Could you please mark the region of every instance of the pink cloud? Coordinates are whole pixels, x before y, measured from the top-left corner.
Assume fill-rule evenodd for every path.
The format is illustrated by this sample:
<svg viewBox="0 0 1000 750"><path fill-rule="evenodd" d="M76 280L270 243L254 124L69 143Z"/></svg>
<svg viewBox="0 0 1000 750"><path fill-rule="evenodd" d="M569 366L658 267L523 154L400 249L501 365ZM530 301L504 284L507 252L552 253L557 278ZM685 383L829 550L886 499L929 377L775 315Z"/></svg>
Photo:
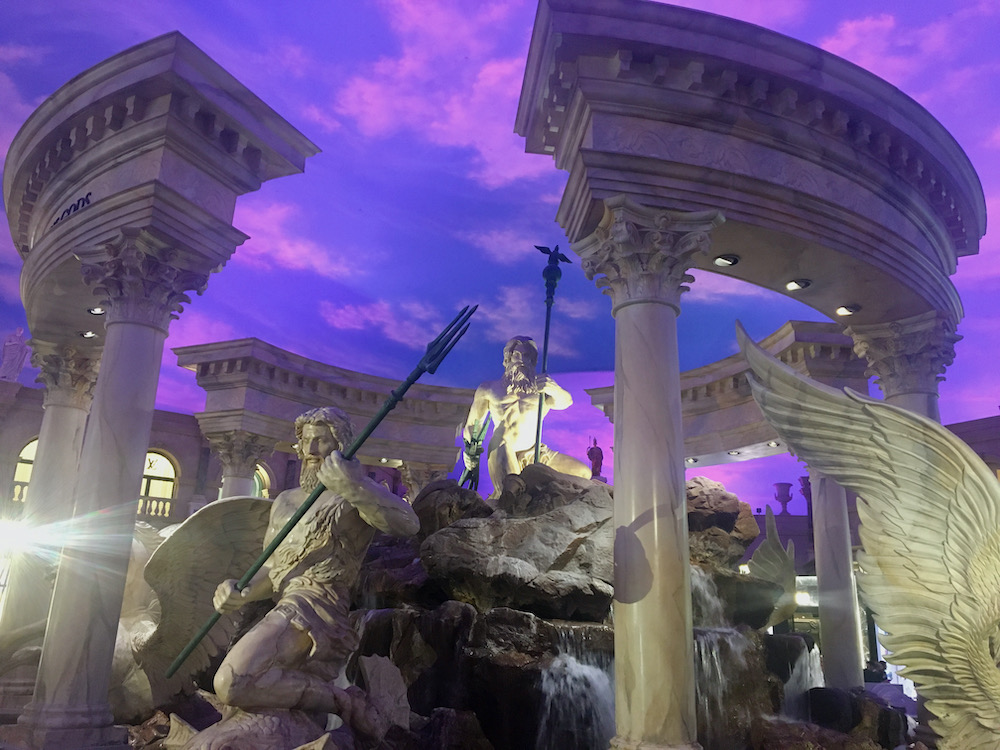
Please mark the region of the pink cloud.
<svg viewBox="0 0 1000 750"><path fill-rule="evenodd" d="M535 247L538 238L520 230L508 229L494 229L485 231L465 232L459 233L458 237L483 251L489 259L502 264L511 264L519 262L529 257L541 257Z"/></svg>
<svg viewBox="0 0 1000 750"><path fill-rule="evenodd" d="M0 44L0 64L9 64L21 62L40 63L49 52L49 48L15 44Z"/></svg>
<svg viewBox="0 0 1000 750"><path fill-rule="evenodd" d="M308 121L316 124L327 133L331 133L340 130L343 126L339 119L314 104L309 104L301 110L302 116Z"/></svg>
<svg viewBox="0 0 1000 750"><path fill-rule="evenodd" d="M328 301L320 301L320 313L325 322L338 330L361 330L374 329L387 339L417 350L425 348L426 344L437 335L447 322L435 308L422 302L406 302L394 304L381 300L370 304L358 305L353 304L337 305Z"/></svg>
<svg viewBox="0 0 1000 750"><path fill-rule="evenodd" d="M0 159L5 157L12 141L17 132L34 110L34 106L24 99L14 82L8 75L0 70L0 100L3 104L0 108Z"/></svg>
<svg viewBox="0 0 1000 750"><path fill-rule="evenodd" d="M299 207L288 203L274 202L267 203L260 199L246 198L237 204L233 225L250 235L250 239L237 249L234 255L234 261L265 269L277 268L315 273L328 278L343 278L365 272L356 263L351 263L349 253L330 248L298 233L298 222L301 212Z"/></svg>
<svg viewBox="0 0 1000 750"><path fill-rule="evenodd" d="M484 335L488 340L502 343L517 335L528 335L536 339L540 347L544 329L545 307L539 287L532 285L500 286L495 299L481 304L476 317L486 322L487 327ZM589 320L603 312L598 300L580 299L564 296L556 300L553 314L574 320ZM570 356L577 353L572 341L571 327L553 325L550 335L549 354Z"/></svg>
<svg viewBox="0 0 1000 750"><path fill-rule="evenodd" d="M511 17L519 4L487 3L474 5L453 0L385 0L382 4L392 29L399 35L402 49L397 57L382 57L372 67L372 72L350 78L337 96L332 108L340 116L353 119L364 135L378 138L405 130L415 132L434 145L469 149L475 155L469 177L492 189L523 178L531 178L551 173L550 159L524 154L522 140L513 133L513 122L523 74L523 55L496 56L495 26Z"/></svg>
<svg viewBox="0 0 1000 750"><path fill-rule="evenodd" d="M756 285L720 274L693 268L689 273L695 277L695 281L689 284L690 291L684 293L681 300L682 304L693 301L717 301L721 298L731 298L773 300L784 295Z"/></svg>

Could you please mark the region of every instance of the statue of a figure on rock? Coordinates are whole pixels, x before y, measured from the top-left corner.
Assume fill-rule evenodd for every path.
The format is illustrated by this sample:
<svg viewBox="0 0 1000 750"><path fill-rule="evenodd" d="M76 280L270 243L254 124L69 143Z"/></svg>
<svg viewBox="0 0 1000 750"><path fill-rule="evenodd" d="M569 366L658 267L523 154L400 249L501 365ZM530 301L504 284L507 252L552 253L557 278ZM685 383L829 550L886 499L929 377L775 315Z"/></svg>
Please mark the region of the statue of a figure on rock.
<svg viewBox="0 0 1000 750"><path fill-rule="evenodd" d="M386 730L377 726L382 719L357 688L346 688L337 682L349 656L357 649L358 637L348 620L351 589L376 529L395 536L415 535L420 525L414 512L407 502L367 478L357 460L345 461L339 452L353 441L353 430L347 415L333 406L306 411L295 423L301 467L300 487L282 492L273 503L263 543L265 547L320 482L327 489L243 591L237 590L235 579L225 580L216 590L213 603L218 611L229 614L248 602L272 598L277 605L232 647L215 676L214 687L222 702L251 712L257 709L296 709L337 714L350 726L372 736Z"/></svg>
<svg viewBox="0 0 1000 750"><path fill-rule="evenodd" d="M476 428L489 413L494 429L487 451L489 475L494 487L494 498L502 491L503 479L509 474L518 474L533 461L540 395L544 395L542 402L542 418L551 409L562 410L572 405L572 396L546 374L536 375L538 353L536 344L529 336L515 336L506 343L503 352L504 375L501 379L484 382L477 389L463 433L466 444L474 441ZM590 479L592 469L579 460L552 450L543 444L540 448L539 461L559 472ZM478 458L463 454L466 467L473 468Z"/></svg>
<svg viewBox="0 0 1000 750"><path fill-rule="evenodd" d="M16 381L22 369L30 351L28 344L24 341L23 332L23 327L17 327L15 331L5 338L2 347L2 356L0 356L0 380L11 381Z"/></svg>

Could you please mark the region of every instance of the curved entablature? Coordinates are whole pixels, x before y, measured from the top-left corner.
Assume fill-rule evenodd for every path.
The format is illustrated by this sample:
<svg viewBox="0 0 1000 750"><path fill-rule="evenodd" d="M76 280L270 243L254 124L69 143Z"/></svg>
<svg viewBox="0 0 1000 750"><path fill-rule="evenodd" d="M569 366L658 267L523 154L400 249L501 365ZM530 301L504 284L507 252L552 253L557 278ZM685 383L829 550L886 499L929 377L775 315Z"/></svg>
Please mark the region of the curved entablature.
<svg viewBox="0 0 1000 750"><path fill-rule="evenodd" d="M400 382L331 365L293 354L254 338L175 348L179 366L195 371L198 385L206 391L206 407L197 417L204 433L242 430L287 444L294 441L294 419L310 407L333 405L347 412L359 431L380 408ZM470 389L417 384L408 390L405 398L392 410L362 449L359 457L372 463L387 461L428 464L449 472L457 460L456 429L465 423L475 390Z"/></svg>
<svg viewBox="0 0 1000 750"><path fill-rule="evenodd" d="M917 103L889 84L846 61L814 47L749 24L696 11L637 0L610 5L599 0L542 0L538 10L516 124L529 152L548 153L571 175L557 217L573 243L588 235L601 219L603 199L622 194L651 207L691 211L722 210L727 223L712 235L716 253L736 253L746 262L724 272L784 293L784 284L795 276L838 282L825 256L836 256L835 267L853 266L846 289L818 285L799 299L828 315L847 302L861 306L861 321L871 323L938 310L960 320L961 303L949 279L960 256L977 253L986 219L982 188L969 160L950 134ZM865 299L844 298L840 293L866 293ZM859 279L872 288L858 290ZM711 257L698 264L710 269Z"/></svg>
<svg viewBox="0 0 1000 750"><path fill-rule="evenodd" d="M181 34L172 32L122 52L72 79L46 100L21 127L7 154L3 180L3 194L13 243L24 260L21 291L33 337L57 340L95 326L85 311L97 301L81 279L81 263L96 262L128 232L141 232L149 245L167 249L179 272L206 274L224 264L246 236L231 226L237 196L259 189L264 180L303 171L305 160L319 149Z"/></svg>
<svg viewBox="0 0 1000 750"><path fill-rule="evenodd" d="M788 451L754 402L746 377L748 366L743 354L735 354L708 365L681 373L680 387L684 430L685 452L689 466L727 463L783 453ZM867 395L867 362L859 358L854 350L854 341L835 323L790 321L759 343L763 348L784 363L822 383L837 388L849 387ZM601 409L610 420L613 416L614 386L587 389L593 405Z"/></svg>

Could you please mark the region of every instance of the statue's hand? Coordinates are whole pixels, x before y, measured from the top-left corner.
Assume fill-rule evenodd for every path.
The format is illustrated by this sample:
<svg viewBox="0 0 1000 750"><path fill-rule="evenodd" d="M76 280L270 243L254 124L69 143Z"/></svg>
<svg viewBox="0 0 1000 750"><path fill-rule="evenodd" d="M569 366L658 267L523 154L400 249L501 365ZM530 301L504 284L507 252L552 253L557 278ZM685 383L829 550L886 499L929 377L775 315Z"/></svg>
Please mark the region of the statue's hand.
<svg viewBox="0 0 1000 750"><path fill-rule="evenodd" d="M473 470L477 468L479 464L478 456L471 456L467 451L462 453L464 464L466 469Z"/></svg>
<svg viewBox="0 0 1000 750"><path fill-rule="evenodd" d="M546 393L553 388L555 384L552 378L546 374L540 374L536 376L535 384L539 393Z"/></svg>
<svg viewBox="0 0 1000 750"><path fill-rule="evenodd" d="M360 462L356 459L346 460L339 451L333 451L324 461L317 473L319 481L328 489L341 496L345 496L363 482L366 478Z"/></svg>
<svg viewBox="0 0 1000 750"><path fill-rule="evenodd" d="M245 596L247 590L240 591L237 587L237 579L227 579L218 586L213 597L213 606L218 613L223 614L228 614L237 610L247 602Z"/></svg>

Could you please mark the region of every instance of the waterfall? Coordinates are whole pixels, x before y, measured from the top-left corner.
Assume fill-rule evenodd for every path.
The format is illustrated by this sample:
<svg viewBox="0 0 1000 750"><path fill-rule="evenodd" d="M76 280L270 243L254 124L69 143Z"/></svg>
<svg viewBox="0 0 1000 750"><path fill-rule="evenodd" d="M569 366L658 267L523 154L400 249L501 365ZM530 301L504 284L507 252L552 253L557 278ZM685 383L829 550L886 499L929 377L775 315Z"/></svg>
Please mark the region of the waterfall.
<svg viewBox="0 0 1000 750"><path fill-rule="evenodd" d="M789 678L784 687L784 697L782 703L782 714L790 718L804 721L808 721L809 717L807 694L809 690L815 687L823 687L825 683L820 652L814 644L811 650L798 659Z"/></svg>
<svg viewBox="0 0 1000 750"><path fill-rule="evenodd" d="M613 658L611 654L591 648L589 631L586 627L571 626L560 628L557 655L542 673L541 681L544 703L535 750L605 750L615 733L614 707Z"/></svg>

